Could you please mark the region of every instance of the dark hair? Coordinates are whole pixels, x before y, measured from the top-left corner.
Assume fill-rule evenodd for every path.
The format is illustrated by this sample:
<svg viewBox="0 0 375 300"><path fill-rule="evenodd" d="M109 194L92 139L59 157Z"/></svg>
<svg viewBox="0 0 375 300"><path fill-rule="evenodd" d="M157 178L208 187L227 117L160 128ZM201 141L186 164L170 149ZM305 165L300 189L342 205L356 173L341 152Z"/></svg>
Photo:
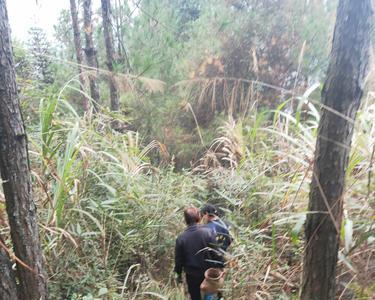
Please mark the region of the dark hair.
<svg viewBox="0 0 375 300"><path fill-rule="evenodd" d="M201 210L201 213L202 215L207 214L210 216L217 216L218 212L215 206L210 204L205 205Z"/></svg>
<svg viewBox="0 0 375 300"><path fill-rule="evenodd" d="M184 210L184 218L187 225L192 225L198 223L200 220L200 215L199 210L195 207L190 207Z"/></svg>

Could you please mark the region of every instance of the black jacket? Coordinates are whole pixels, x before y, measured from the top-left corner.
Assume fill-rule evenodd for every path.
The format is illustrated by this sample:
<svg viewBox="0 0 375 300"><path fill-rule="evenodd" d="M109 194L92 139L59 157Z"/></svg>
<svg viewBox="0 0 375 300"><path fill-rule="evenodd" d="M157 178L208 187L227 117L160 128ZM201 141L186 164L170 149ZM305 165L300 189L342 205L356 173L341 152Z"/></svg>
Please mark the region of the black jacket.
<svg viewBox="0 0 375 300"><path fill-rule="evenodd" d="M202 275L209 267L217 267L222 264L214 262L220 262L220 257L215 253L216 241L213 232L208 227L197 225L191 225L182 233L178 237L176 241L175 252L175 271L177 274L181 274L183 269L187 274Z"/></svg>

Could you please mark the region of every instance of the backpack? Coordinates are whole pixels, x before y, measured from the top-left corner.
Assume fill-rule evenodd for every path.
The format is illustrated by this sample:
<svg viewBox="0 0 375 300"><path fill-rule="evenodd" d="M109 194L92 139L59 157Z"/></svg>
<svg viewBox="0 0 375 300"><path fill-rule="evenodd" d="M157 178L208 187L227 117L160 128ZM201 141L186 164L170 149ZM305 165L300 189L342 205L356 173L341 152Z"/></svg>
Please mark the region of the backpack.
<svg viewBox="0 0 375 300"><path fill-rule="evenodd" d="M216 237L216 240L219 247L225 251L226 251L232 241L232 237L230 235L228 227L221 219L217 219L207 223L208 227L212 229Z"/></svg>

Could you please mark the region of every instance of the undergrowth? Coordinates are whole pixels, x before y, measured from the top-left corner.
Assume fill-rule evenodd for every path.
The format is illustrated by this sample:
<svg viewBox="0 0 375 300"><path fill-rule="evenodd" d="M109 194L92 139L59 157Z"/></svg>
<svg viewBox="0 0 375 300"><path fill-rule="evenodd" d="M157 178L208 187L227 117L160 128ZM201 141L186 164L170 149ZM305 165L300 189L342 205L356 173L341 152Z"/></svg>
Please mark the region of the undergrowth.
<svg viewBox="0 0 375 300"><path fill-rule="evenodd" d="M309 101L310 92L300 99L294 113L288 112L288 101L273 111L254 112L243 118L222 123L217 135L191 169L176 170L172 153L163 156L165 145L157 141L146 142L138 133L127 130L117 131L109 126L114 118L119 118L119 122L127 121L104 110L101 114L80 116L61 95L41 101L38 114L29 125L30 150L36 199L39 207L41 235L48 274L51 299L184 299L185 288L176 285L173 279L173 254L175 238L184 228L182 210L189 205L199 206L209 201L219 206L223 217L231 226L234 242L230 249L224 293L228 299L296 299L298 295L302 258L304 250L303 231L317 126L319 119L318 106ZM345 219L342 229L342 246L340 250L338 299L368 299L374 294L374 232L373 217L375 184L370 175L373 169L375 129L372 121L375 114L373 97L370 93L358 116L357 129L347 175ZM150 157L160 156L159 165L152 164Z"/></svg>

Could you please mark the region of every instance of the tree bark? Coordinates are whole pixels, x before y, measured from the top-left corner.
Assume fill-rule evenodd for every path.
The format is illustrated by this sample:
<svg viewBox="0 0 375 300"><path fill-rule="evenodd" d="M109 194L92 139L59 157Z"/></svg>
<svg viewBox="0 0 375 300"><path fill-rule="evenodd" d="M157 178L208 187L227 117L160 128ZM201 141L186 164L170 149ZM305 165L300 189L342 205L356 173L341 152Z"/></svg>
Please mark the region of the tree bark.
<svg viewBox="0 0 375 300"><path fill-rule="evenodd" d="M17 291L16 280L12 268L12 264L9 258L8 254L2 246L5 245L0 236L0 275L1 273L0 282L0 299L5 300L11 300L18 299L18 295Z"/></svg>
<svg viewBox="0 0 375 300"><path fill-rule="evenodd" d="M38 231L36 208L32 198L32 188L28 157L27 140L19 104L11 43L10 32L5 0L0 0L0 169L12 241L15 255L24 265L17 262L17 273L19 281L19 289L20 299L31 300L47 299L46 277L43 271L43 260Z"/></svg>
<svg viewBox="0 0 375 300"><path fill-rule="evenodd" d="M127 4L120 0L115 0L115 20L116 26L115 35L117 38L117 56L118 54L117 62L121 64L126 64L127 70L129 72L131 72L131 67L128 55L123 39L123 34L125 23L124 16L128 15L127 14L126 10L124 8ZM129 18L130 18L132 13L131 11Z"/></svg>
<svg viewBox="0 0 375 300"><path fill-rule="evenodd" d="M114 56L113 35L111 25L110 17L111 11L110 0L101 0L102 14L103 26L105 42L106 50L107 67L110 73L108 77L109 86L110 90L110 106L112 111L119 111L119 101L118 86L115 78L113 73L114 69L113 65L114 61Z"/></svg>
<svg viewBox="0 0 375 300"><path fill-rule="evenodd" d="M345 176L349 158L356 114L359 107L364 88L365 78L368 72L374 14L374 8L372 0L340 0L338 8L332 48L327 76L322 93L322 116L319 125L314 164L313 177L310 188L309 203L308 211L315 213L308 214L305 226L306 243L307 243L304 261L301 296L301 300L326 300L335 298L336 273L342 217Z"/></svg>
<svg viewBox="0 0 375 300"><path fill-rule="evenodd" d="M94 109L97 113L100 99L99 88L97 83L98 71L98 62L93 40L92 12L92 4L91 0L83 0L84 22L85 42L85 47L84 51L86 56L87 64L91 68L89 76L90 93L94 103Z"/></svg>
<svg viewBox="0 0 375 300"><path fill-rule="evenodd" d="M76 58L78 66L77 66L79 74L80 88L80 89L82 93L82 98L83 102L82 104L84 111L88 111L89 107L88 102L89 104L89 101L85 94L86 80L86 78L82 71L83 58L83 54L81 42L81 37L78 22L78 13L76 4L76 0L70 0L70 6L72 22L74 38L74 42L76 53Z"/></svg>
<svg viewBox="0 0 375 300"><path fill-rule="evenodd" d="M117 51L118 57L119 55L118 61L122 63L124 62L122 54L122 47L121 49L122 43L122 29L123 24L124 24L122 20L123 16L122 5L121 1L117 0L115 0L115 5L114 9L116 13L115 15L115 19L116 27L115 35L117 39Z"/></svg>

